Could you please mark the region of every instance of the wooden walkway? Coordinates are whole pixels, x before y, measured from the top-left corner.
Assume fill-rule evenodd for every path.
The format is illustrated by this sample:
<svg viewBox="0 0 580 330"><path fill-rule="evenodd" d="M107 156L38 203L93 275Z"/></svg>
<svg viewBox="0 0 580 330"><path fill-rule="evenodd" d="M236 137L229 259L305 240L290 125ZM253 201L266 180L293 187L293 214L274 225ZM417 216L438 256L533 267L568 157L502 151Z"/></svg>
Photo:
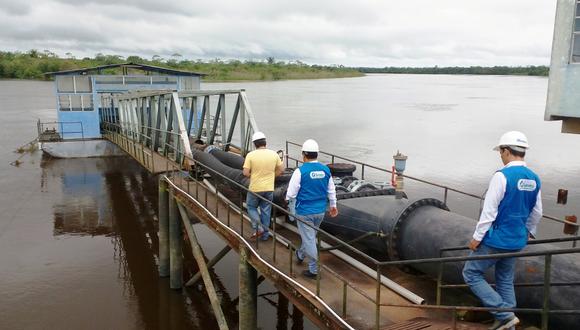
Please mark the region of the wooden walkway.
<svg viewBox="0 0 580 330"><path fill-rule="evenodd" d="M383 284L378 291L377 280L373 278L328 252L321 252L320 259L322 265L320 285L318 288L316 280L306 278L301 275L307 264L297 265L293 251L289 246L299 246L300 238L297 234L279 225L274 225L272 232L275 236L267 241L250 241L252 233L248 217L244 212L240 213L239 208L202 181L186 179L178 165L164 157L118 134L106 137L118 145L152 173L159 173L169 171L164 177L169 184L171 194L189 213L209 227L216 235L238 253L243 250L248 256L248 262L262 275L273 284L314 323L321 328L340 329L378 329L401 330L425 329L429 330L458 329L466 330L487 328L483 325L463 322L453 322L449 311L429 310L414 308L381 306L378 311L375 302L379 292L381 304L413 305ZM377 316L380 324L376 325ZM286 221L279 217L278 221Z"/></svg>

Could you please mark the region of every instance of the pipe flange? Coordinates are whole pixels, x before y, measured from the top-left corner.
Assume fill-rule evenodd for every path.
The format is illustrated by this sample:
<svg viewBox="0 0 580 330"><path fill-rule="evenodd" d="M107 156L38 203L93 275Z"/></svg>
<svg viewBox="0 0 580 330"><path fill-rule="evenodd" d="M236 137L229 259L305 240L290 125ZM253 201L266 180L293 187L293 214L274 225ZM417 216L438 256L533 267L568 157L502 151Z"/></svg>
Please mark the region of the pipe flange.
<svg viewBox="0 0 580 330"><path fill-rule="evenodd" d="M389 235L388 242L388 247L387 251L390 260L399 260L399 256L397 246L398 238L401 225L407 218L412 212L421 207L426 206L433 206L444 210L449 211L449 209L445 203L437 199L433 198L422 198L409 203L395 217L396 217L394 224Z"/></svg>

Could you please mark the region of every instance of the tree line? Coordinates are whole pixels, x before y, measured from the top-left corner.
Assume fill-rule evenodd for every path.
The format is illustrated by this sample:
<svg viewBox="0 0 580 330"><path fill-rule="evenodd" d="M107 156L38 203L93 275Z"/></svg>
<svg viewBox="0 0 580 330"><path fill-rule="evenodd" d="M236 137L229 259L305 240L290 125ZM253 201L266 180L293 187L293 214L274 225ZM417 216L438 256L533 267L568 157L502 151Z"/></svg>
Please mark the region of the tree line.
<svg viewBox="0 0 580 330"><path fill-rule="evenodd" d="M523 66L519 67L501 66L485 67L481 66L461 67L440 67L437 66L433 67L388 67L380 68L364 67L356 68L360 71L366 73L382 73L405 74L443 74L488 75L516 75L539 76L548 76L549 72L549 67L545 66Z"/></svg>
<svg viewBox="0 0 580 330"><path fill-rule="evenodd" d="M211 60L193 60L183 59L181 55L176 53L167 59L155 54L151 59L134 56L123 57L116 55L97 54L93 57L75 58L71 53L67 53L65 57L60 57L56 54L48 50L43 51L31 50L27 52L14 52L0 51L0 78L15 79L52 79L44 73L129 62L208 74L204 77L204 81L258 80L333 78L363 76L358 70L338 65L328 66L306 64L300 61L278 61L271 56L262 60L223 60L218 58ZM117 68L103 71L107 74L121 74Z"/></svg>
<svg viewBox="0 0 580 330"><path fill-rule="evenodd" d="M60 57L56 54L48 50L41 51L33 49L27 52L16 52L0 51L0 78L9 79L52 79L44 73L50 72L75 69L128 62L144 64L207 74L204 78L205 81L267 80L357 77L369 73L418 74L451 74L547 76L549 72L548 66L528 66L516 67L502 66L484 67L480 66L462 67L385 67L381 68L367 67L347 67L340 65L309 65L298 60L294 61L278 61L272 57L268 57L262 60L225 60L217 58L212 60L194 60L184 59L181 54L175 53L167 58L155 54L151 59L134 56L125 57L114 55L97 54L93 57L75 58L71 53L67 53L65 57ZM104 73L120 73L113 68Z"/></svg>

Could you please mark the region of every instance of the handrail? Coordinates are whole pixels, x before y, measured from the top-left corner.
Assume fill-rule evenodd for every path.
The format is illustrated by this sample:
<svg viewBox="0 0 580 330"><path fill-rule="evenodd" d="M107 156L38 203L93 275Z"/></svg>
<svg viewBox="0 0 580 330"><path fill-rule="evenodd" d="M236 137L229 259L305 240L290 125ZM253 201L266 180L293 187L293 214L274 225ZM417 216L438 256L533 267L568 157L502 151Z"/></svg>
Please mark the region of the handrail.
<svg viewBox="0 0 580 330"><path fill-rule="evenodd" d="M401 176L408 179L440 188L445 190L444 194L445 198L444 203L447 204L447 192L450 191L458 193L467 196L475 198L482 201L484 198L475 194L463 191L462 190L434 182L412 176L403 173ZM319 154L330 156L332 160L331 163L338 159L353 163L362 166L362 178L364 181L364 168L369 168L391 174L393 173L393 171L373 165L364 163L359 161L340 156L329 152L320 151ZM580 223L576 223L565 220L559 219L553 216L543 214L542 217L552 221L570 225L576 227L580 227ZM300 147L300 144L290 141L286 141L286 146L287 168L288 166L288 159L290 159L301 163L301 160L289 156L289 145Z"/></svg>
<svg viewBox="0 0 580 330"><path fill-rule="evenodd" d="M579 241L580 237L576 236L574 237L560 237L547 239L529 240L526 245L534 245L550 243L559 243L573 241ZM443 252L449 251L453 251L466 250L470 248L467 246L455 246L453 247L449 247L441 248L440 250L440 254Z"/></svg>
<svg viewBox="0 0 580 330"><path fill-rule="evenodd" d="M48 128L47 125L55 125L51 127L56 131L56 133L60 134L61 139L65 139L65 134L80 134L82 139L84 140L84 129L82 121L54 121L42 122L38 119L37 126L37 130L39 138ZM80 124L80 131L70 131L72 130L66 131L64 129L64 125L69 125L72 124ZM60 128L60 130L57 129Z"/></svg>
<svg viewBox="0 0 580 330"><path fill-rule="evenodd" d="M551 264L551 257L555 255L575 253L580 253L580 248L572 248L547 251L525 251L493 254L482 256L469 256L429 258L422 259L387 261L381 262L359 250L331 234L319 228L315 228L298 217L290 213L284 208L250 191L246 187L188 156L184 156L180 159L175 159L177 166L169 163L169 158L167 158L167 171L174 173L178 172L182 173L183 164L187 162L191 166L201 168L217 178L238 189L242 201L243 192L252 194L259 199L269 203L272 207L274 217L278 214L290 217L314 229L320 234L317 241L317 245L319 252L321 247L321 236L340 244L348 251L376 267L377 272L376 297L372 300L376 307L376 317L375 324L377 328L380 324L380 308L384 306L392 306L392 304L385 304L381 303L380 295L381 287L380 277L383 267L429 263L437 263L441 265L445 263L472 260L478 260L507 257L517 257L542 256L546 257L545 270L546 275L544 287L548 294L551 286L549 279L549 271ZM515 309L521 312L542 313L542 329L546 329L549 314L566 313L580 313L580 311L550 310L546 303L542 309ZM437 306L427 305L423 308L450 309L454 311L467 309L484 311L505 310L495 308L460 306ZM152 139L141 132L127 132L131 135L126 137L133 139L139 137L146 141ZM104 123L106 129L114 128L110 133L119 133L114 130L124 131L120 124L113 123ZM163 147L172 150L177 155L180 151L170 144L164 142ZM216 204L216 213L218 208L219 182L215 188ZM196 200L199 196L197 190L201 186L207 195L209 189L196 183ZM344 288L354 286L346 280L337 276L343 283ZM324 269L329 270L321 262L318 257L319 273ZM317 276L316 282L317 294L319 296L320 284L320 276ZM294 244L287 243L292 259ZM277 236L274 220L272 232L275 240ZM390 173L390 171L378 168L371 165L366 166ZM422 308L421 306L407 305L401 307ZM193 180L196 180L189 171L186 176ZM240 212L242 218L241 229L243 233L243 212ZM564 237L551 240L558 240L567 241ZM178 135L174 132L165 132L163 133ZM290 262L290 273L292 273L292 262ZM563 284L555 283L555 287ZM575 241L576 237L568 240ZM260 244L257 239L255 245ZM227 210L230 212L231 204ZM345 158L333 155L341 159ZM170 178L176 178L173 174ZM188 189L188 194L192 196ZM538 244L543 241L538 240ZM276 253L274 248L274 258Z"/></svg>

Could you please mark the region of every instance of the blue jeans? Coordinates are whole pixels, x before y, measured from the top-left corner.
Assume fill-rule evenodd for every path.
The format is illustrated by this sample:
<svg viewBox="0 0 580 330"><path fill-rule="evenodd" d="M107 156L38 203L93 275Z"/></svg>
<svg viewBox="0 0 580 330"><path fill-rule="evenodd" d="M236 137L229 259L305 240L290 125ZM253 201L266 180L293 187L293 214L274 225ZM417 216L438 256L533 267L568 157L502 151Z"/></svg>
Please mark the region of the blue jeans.
<svg viewBox="0 0 580 330"><path fill-rule="evenodd" d="M246 199L247 212L251 220L253 230L263 231L265 236L262 237L268 237L269 233L268 229L270 224L271 210L271 204L257 197L253 194L248 192ZM256 192L255 194L260 196L266 199L271 202L273 199L273 191L267 191L265 192ZM258 207L261 210L258 213Z"/></svg>
<svg viewBox="0 0 580 330"><path fill-rule="evenodd" d="M301 247L297 250L297 254L300 259L304 259L305 257L309 257L308 267L310 272L314 274L318 274L317 262L318 258L318 254L316 242L317 229L318 229L324 217L325 213L318 213L320 214L303 215L297 216L301 221L297 221L297 225L302 241ZM304 223L306 223L313 227L310 227Z"/></svg>
<svg viewBox="0 0 580 330"><path fill-rule="evenodd" d="M502 258L498 259L472 260L467 261L463 269L463 278L473 292L482 302L484 306L496 308L516 308L516 300L514 288L514 273L516 258ZM517 252L508 250L499 249L480 244L476 251L472 251L470 256L476 256L487 255L496 253ZM486 270L490 268L495 265L495 276L496 286L495 290L487 283L484 277ZM514 313L510 312L499 312L491 311L490 313L498 320L504 320L513 317Z"/></svg>

